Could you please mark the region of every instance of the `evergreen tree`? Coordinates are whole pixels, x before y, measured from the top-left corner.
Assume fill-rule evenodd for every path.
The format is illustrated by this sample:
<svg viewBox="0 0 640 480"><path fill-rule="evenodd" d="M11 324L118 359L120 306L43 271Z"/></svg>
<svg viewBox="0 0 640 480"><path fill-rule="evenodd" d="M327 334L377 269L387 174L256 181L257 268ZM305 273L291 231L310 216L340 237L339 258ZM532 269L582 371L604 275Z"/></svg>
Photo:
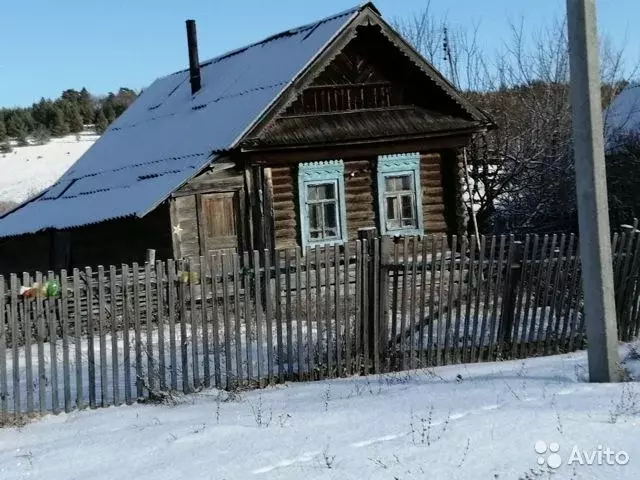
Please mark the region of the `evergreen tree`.
<svg viewBox="0 0 640 480"><path fill-rule="evenodd" d="M36 144L43 145L49 142L51 135L48 129L43 125L39 125L33 133L33 138Z"/></svg>
<svg viewBox="0 0 640 480"><path fill-rule="evenodd" d="M0 153L5 154L10 153L12 152L12 148L11 144L7 141L0 143Z"/></svg>
<svg viewBox="0 0 640 480"><path fill-rule="evenodd" d="M102 108L100 107L96 109L94 121L93 120L95 132L100 136L107 128L109 123Z"/></svg>
<svg viewBox="0 0 640 480"><path fill-rule="evenodd" d="M63 113L65 123L67 124L71 133L77 133L83 131L83 120L78 107L77 104L69 100L63 100L59 102L59 106Z"/></svg>
<svg viewBox="0 0 640 480"><path fill-rule="evenodd" d="M6 122L6 127L8 136L11 137L18 138L26 136L27 132L26 124L21 116L14 111L10 113Z"/></svg>
<svg viewBox="0 0 640 480"><path fill-rule="evenodd" d="M93 100L90 94L85 87L81 89L80 94L79 104L78 104L83 121L85 125L91 124L93 122L95 114L93 104Z"/></svg>
<svg viewBox="0 0 640 480"><path fill-rule="evenodd" d="M49 126L50 118L51 118L50 113L52 105L52 101L47 99L42 98L37 104L33 104L32 109L32 116L37 125L47 127Z"/></svg>
<svg viewBox="0 0 640 480"><path fill-rule="evenodd" d="M116 118L116 114L111 101L107 100L103 105L102 107L103 113L107 120L108 124L111 124Z"/></svg>
<svg viewBox="0 0 640 480"><path fill-rule="evenodd" d="M25 133L17 137L17 145L21 147L27 146L30 144L29 143L26 136L26 131Z"/></svg>
<svg viewBox="0 0 640 480"><path fill-rule="evenodd" d="M52 111L53 115L52 120L50 127L51 134L56 137L60 137L69 134L69 126L66 122L62 108L58 105L54 104L52 107Z"/></svg>
<svg viewBox="0 0 640 480"><path fill-rule="evenodd" d="M7 132L5 122L3 116L4 115L0 115L0 143L1 143L7 140Z"/></svg>

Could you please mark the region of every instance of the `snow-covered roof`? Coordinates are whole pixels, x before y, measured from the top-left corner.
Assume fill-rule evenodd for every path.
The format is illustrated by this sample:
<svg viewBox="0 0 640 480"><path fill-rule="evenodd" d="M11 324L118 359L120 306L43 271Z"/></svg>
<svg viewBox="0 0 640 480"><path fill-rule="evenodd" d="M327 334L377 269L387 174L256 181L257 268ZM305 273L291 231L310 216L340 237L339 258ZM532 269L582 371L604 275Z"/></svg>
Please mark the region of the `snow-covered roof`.
<svg viewBox="0 0 640 480"><path fill-rule="evenodd" d="M191 95L188 69L158 79L114 122L97 142L48 190L0 219L0 237L13 236L51 228L64 229L126 216L143 216L163 201L177 188L206 166L220 153L233 147L265 111L331 41L368 3L307 25L272 36L262 41L201 63L202 89Z"/></svg>
<svg viewBox="0 0 640 480"><path fill-rule="evenodd" d="M640 83L631 83L623 91L614 98L611 104L604 112L605 130L608 150L615 148L618 139L630 134L635 135L640 134Z"/></svg>

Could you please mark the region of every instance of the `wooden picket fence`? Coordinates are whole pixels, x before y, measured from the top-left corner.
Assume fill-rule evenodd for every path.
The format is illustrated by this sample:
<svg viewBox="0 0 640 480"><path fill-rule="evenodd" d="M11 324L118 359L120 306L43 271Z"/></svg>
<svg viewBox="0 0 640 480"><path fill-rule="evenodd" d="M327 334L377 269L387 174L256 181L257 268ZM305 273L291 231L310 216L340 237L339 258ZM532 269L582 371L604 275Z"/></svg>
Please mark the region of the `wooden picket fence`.
<svg viewBox="0 0 640 480"><path fill-rule="evenodd" d="M218 252L196 262L170 260L105 268L0 276L0 418L120 404L161 397L171 391L191 392L210 387L232 389L258 387L284 381L321 379L466 362L491 361L565 352L583 348L586 340L581 303L580 260L575 235L531 235L517 241L513 236L466 238L435 236L376 239L364 230L360 240L339 246L294 249L237 254ZM634 231L613 236L613 263L620 340L636 338L640 324L639 302L640 236ZM20 287L54 280L61 286L56 296L20 296Z"/></svg>

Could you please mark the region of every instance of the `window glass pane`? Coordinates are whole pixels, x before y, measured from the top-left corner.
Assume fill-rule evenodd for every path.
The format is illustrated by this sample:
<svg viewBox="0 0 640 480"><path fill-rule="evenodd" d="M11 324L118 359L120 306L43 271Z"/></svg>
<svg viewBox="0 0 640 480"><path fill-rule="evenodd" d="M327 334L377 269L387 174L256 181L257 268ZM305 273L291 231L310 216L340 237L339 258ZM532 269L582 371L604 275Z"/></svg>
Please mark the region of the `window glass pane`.
<svg viewBox="0 0 640 480"><path fill-rule="evenodd" d="M312 230L314 231L310 231L310 238L314 240L321 239L321 232L317 230Z"/></svg>
<svg viewBox="0 0 640 480"><path fill-rule="evenodd" d="M336 203L332 202L324 204L325 210L325 215L324 217L325 227L329 227L333 228L337 227L337 218Z"/></svg>
<svg viewBox="0 0 640 480"><path fill-rule="evenodd" d="M401 196L402 212L402 219L408 219L413 220L414 215L414 211L413 198L410 194Z"/></svg>
<svg viewBox="0 0 640 480"><path fill-rule="evenodd" d="M389 176L385 178L385 188L388 193L403 191L413 190L412 175L403 175L399 176Z"/></svg>
<svg viewBox="0 0 640 480"><path fill-rule="evenodd" d="M321 205L309 205L309 230L316 230L320 228L320 211Z"/></svg>
<svg viewBox="0 0 640 480"><path fill-rule="evenodd" d="M405 175L401 177L399 177L399 180L401 184L401 189L406 191L409 190L413 190L412 180L412 176L410 175Z"/></svg>
<svg viewBox="0 0 640 480"><path fill-rule="evenodd" d="M307 199L310 201L317 200L318 198L318 186L308 186L307 189Z"/></svg>
<svg viewBox="0 0 640 480"><path fill-rule="evenodd" d="M387 218L388 220L392 220L396 218L396 211L395 206L396 198L394 197L389 197L385 200L387 200Z"/></svg>
<svg viewBox="0 0 640 480"><path fill-rule="evenodd" d="M329 228L325 230L325 238L337 238L338 236L337 229L333 228Z"/></svg>
<svg viewBox="0 0 640 480"><path fill-rule="evenodd" d="M335 185L332 183L328 183L330 184L326 184L319 186L320 190L319 199L334 199L335 197Z"/></svg>

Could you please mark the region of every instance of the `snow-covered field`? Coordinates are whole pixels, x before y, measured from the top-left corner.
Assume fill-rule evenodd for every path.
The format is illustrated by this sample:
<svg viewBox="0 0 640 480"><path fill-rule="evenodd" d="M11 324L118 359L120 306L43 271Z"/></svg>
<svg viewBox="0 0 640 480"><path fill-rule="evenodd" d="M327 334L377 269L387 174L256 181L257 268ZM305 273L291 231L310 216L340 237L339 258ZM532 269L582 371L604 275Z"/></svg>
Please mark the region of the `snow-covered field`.
<svg viewBox="0 0 640 480"><path fill-rule="evenodd" d="M21 202L38 193L45 188L53 184L79 157L85 153L98 137L90 132L82 132L77 140L75 134L60 138L56 138L43 145L32 145L24 147L14 147L12 153L0 153L0 201Z"/></svg>
<svg viewBox="0 0 640 480"><path fill-rule="evenodd" d="M107 408L48 417L23 427L0 430L0 479L9 480L32 478L52 480L134 478L139 480L206 479L426 479L507 479L546 478L573 479L631 479L640 477L640 443L636 441L640 415L640 391L636 383L595 385L584 382L587 355L581 353L511 362L452 366L387 375L285 385L264 390L231 394L210 390L182 398L177 405L141 405ZM640 372L636 353L626 364L633 373ZM630 347L622 346L621 357L629 359Z"/></svg>

